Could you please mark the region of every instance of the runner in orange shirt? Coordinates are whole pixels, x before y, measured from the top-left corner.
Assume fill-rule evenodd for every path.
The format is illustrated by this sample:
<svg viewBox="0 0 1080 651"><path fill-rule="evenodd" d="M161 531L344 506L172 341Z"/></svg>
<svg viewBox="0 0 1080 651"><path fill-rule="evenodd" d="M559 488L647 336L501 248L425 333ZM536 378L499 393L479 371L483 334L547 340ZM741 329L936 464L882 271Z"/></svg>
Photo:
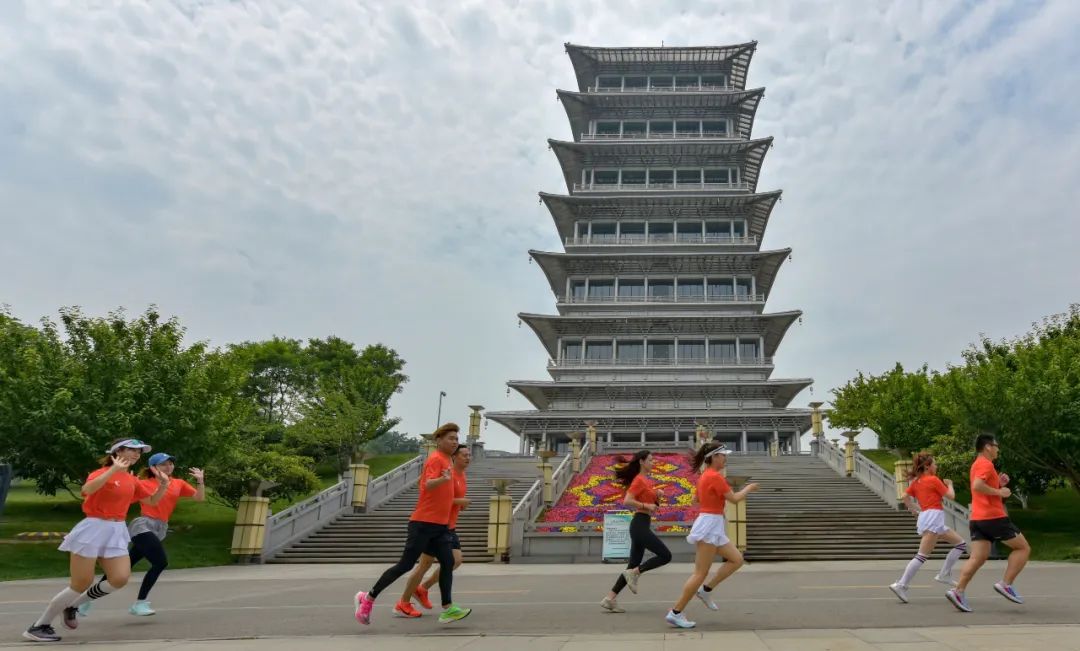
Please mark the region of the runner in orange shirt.
<svg viewBox="0 0 1080 651"><path fill-rule="evenodd" d="M399 617L415 618L423 615L411 605L411 600L414 596L423 608L430 610L433 606L429 598L429 589L437 583L441 574L437 566L425 580L424 575L435 561L434 557L426 553L421 556L420 561L410 576L401 600L395 605L394 614ZM463 562L460 540L456 530L457 519L460 511L468 506L470 501L467 497L467 480L466 471L471 461L471 450L465 445L458 445L457 450L452 454L454 487L454 500L448 525L452 538L452 546L454 558L453 570L457 570Z"/></svg>
<svg viewBox="0 0 1080 651"><path fill-rule="evenodd" d="M1011 495L1010 489L1006 487L1010 477L1003 473L999 475L993 465L999 454L999 445L993 434L982 434L977 437L975 446L977 455L970 471L972 505L970 517L971 551L956 587L947 591L946 597L959 611L972 612L964 593L973 576L989 557L992 543L1000 540L1011 549L1002 581L996 582L993 587L997 592L1010 601L1022 605L1023 599L1013 588L1012 583L1025 566L1030 555L1030 546L1023 535L1007 516L1003 501Z"/></svg>
<svg viewBox="0 0 1080 651"><path fill-rule="evenodd" d="M937 476L937 464L930 452L921 452L914 456L913 470L909 477L910 483L904 499L904 504L912 514L917 516L917 532L921 537L919 550L898 580L889 587L903 603L909 603L907 591L915 575L931 554L941 538L954 545L947 556L941 570L933 579L951 587L957 585L952 577L952 570L956 562L967 549L964 539L945 525L945 517L942 505L942 498L955 499L955 493L951 479L940 480Z"/></svg>
<svg viewBox="0 0 1080 651"><path fill-rule="evenodd" d="M626 612L616 603L617 596L625 586L636 594L639 577L643 573L660 567L670 562L672 557L671 552L651 529L651 517L660 505L660 495L647 475L654 465L653 455L647 450L639 450L630 460L621 460L621 466L615 470L616 481L627 487L623 503L635 511L629 530L631 546L627 567L620 575L610 592L600 603L601 607L610 612L617 613ZM642 564L645 550L651 551L654 556Z"/></svg>
<svg viewBox="0 0 1080 651"><path fill-rule="evenodd" d="M697 624L687 619L683 611L693 597L697 597L711 610L719 610L709 594L720 582L727 578L744 564L743 556L727 536L724 512L727 501L740 502L750 493L758 490L758 483L749 483L737 492L733 491L721 472L726 465L726 457L732 452L720 443L710 441L702 445L692 457L692 466L695 471L705 468L698 481L696 497L701 506L701 511L695 521L686 541L696 546L695 569L683 588L681 596L665 618L670 625L681 628L693 628ZM710 580L706 581L707 574L718 554L724 561Z"/></svg>
<svg viewBox="0 0 1080 651"><path fill-rule="evenodd" d="M452 602L451 595L454 558L452 548L453 539L448 528L454 497L451 455L457 448L459 428L455 423L446 423L434 432L433 437L437 446L425 462L419 482L419 494L417 504L410 519L405 547L398 563L386 570L369 592L360 591L354 596L355 616L360 624L370 625L372 609L377 596L399 578L410 571L424 552L437 558L441 567L439 581L443 610L439 617L439 623L447 623L463 619L471 613L471 609L460 607Z"/></svg>

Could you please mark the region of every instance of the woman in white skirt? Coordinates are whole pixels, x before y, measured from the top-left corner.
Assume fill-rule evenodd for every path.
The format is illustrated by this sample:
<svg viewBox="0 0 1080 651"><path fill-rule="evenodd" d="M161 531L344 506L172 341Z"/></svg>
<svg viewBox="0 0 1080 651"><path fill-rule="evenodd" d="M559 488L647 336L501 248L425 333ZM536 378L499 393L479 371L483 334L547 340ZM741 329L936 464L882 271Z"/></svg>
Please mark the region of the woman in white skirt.
<svg viewBox="0 0 1080 651"><path fill-rule="evenodd" d="M168 477L155 472L158 481L156 493L149 485L141 483L130 471L143 452L150 452L150 446L136 439L118 439L107 449L107 456L102 459L103 467L91 473L80 490L84 498L82 509L86 517L67 534L59 549L70 553L70 585L55 596L35 623L23 633L24 638L40 642L55 642L61 639L52 627L53 620L62 613L64 626L72 630L77 627L77 607L84 602L118 590L126 584L130 576L128 549L130 538L125 520L130 504L145 499L155 504L165 495L168 485ZM109 578L93 585L95 563L100 563Z"/></svg>
<svg viewBox="0 0 1080 651"><path fill-rule="evenodd" d="M724 511L727 502L741 502L750 493L758 490L758 483L749 483L737 492L733 491L722 473L730 450L719 443L711 441L704 444L692 457L692 466L695 471L705 468L698 480L696 498L701 507L701 512L695 520L686 541L696 546L695 570L685 584L680 598L666 616L666 621L673 626L683 628L692 628L697 624L687 619L683 611L693 597L697 596L710 610L718 610L709 593L744 564L743 558L736 545L727 538ZM711 579L705 581L717 554L723 558L723 562Z"/></svg>
<svg viewBox="0 0 1080 651"><path fill-rule="evenodd" d="M955 499L954 485L950 479L941 480L937 476L937 464L930 452L919 452L914 458L909 487L904 498L905 505L912 514L917 516L917 532L921 537L919 551L909 563L899 580L888 587L904 604L909 602L907 591L915 575L933 551L940 539L954 545L947 556L940 572L934 577L935 581L954 587L957 583L952 577L952 569L959 558L968 551L963 537L946 527L942 502L942 498Z"/></svg>

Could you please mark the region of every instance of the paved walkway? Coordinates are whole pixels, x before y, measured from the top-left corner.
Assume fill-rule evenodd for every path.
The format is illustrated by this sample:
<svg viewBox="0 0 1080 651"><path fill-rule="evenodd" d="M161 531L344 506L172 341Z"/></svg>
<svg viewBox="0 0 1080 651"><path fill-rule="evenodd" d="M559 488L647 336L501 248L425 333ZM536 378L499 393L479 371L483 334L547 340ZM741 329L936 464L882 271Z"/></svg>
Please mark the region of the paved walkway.
<svg viewBox="0 0 1080 651"><path fill-rule="evenodd" d="M357 644L376 643L378 649L500 650L505 649L704 649L734 643L739 650L890 649L1031 649L1041 651L1080 650L1080 564L1032 563L1017 584L1028 603L1016 606L997 595L991 587L1003 568L1002 562L989 562L968 592L976 613L960 614L943 599L943 587L931 581L936 562L920 573L910 604L900 604L886 587L904 567L902 562L875 562L757 564L743 569L716 591L721 611L713 613L693 602L686 612L699 626L686 634L669 628L662 618L691 568L674 564L643 577L639 596L625 591L620 601L629 613L616 615L601 611L597 604L617 575L617 567L601 565L468 565L455 576L455 600L476 609L471 618L441 627L430 613L418 620L394 619L389 611L403 582L394 585L379 601L371 627L361 627L352 619L351 598L356 589L369 587L383 567L351 565L227 567L166 572L153 594L157 617L133 618L125 612L134 595L134 586L100 601L77 631L58 629L67 643L102 644L104 648L200 650L357 649ZM21 646L19 635L64 581L40 580L0 583L0 649Z"/></svg>

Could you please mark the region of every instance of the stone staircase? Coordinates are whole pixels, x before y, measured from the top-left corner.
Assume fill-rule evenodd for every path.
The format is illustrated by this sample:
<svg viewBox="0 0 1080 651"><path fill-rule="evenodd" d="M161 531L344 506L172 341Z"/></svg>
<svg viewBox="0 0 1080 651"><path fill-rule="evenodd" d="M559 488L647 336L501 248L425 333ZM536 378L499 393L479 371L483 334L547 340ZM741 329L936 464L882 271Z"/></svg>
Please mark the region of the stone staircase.
<svg viewBox="0 0 1080 651"><path fill-rule="evenodd" d="M909 558L917 551L919 539L915 532L915 519L904 510L896 511L856 479L841 476L819 458L807 456L783 456L776 458L732 455L729 459L729 476L748 476L762 487L747 499L747 558L756 561L891 559ZM937 550L943 555L948 549L943 544Z"/></svg>
<svg viewBox="0 0 1080 651"><path fill-rule="evenodd" d="M393 563L398 560L404 546L408 520L417 500L418 487L413 485L370 513L346 513L325 527L277 554L268 563ZM468 496L473 502L459 516L457 527L465 560L469 562L489 562L494 559L487 552L487 533L489 497L495 493L491 480L495 478L513 478L517 480L507 490L515 505L539 476L535 457L489 457L474 461L468 471Z"/></svg>

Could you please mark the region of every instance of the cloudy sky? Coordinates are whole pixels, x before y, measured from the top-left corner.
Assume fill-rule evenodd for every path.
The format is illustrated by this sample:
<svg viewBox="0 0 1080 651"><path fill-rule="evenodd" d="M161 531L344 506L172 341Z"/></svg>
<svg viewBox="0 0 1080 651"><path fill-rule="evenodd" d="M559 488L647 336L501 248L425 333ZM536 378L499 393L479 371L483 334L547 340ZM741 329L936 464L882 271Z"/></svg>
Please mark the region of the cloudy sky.
<svg viewBox="0 0 1080 651"><path fill-rule="evenodd" d="M805 310L779 350L777 376L813 376L817 384L794 404L820 399L859 370L879 372L896 361L943 367L980 334L1010 337L1080 298L1080 127L1080 2L767 2L717 0L656 2L362 2L355 0L81 0L0 0L0 300L28 322L75 303L98 315L120 305L135 313L152 303L183 321L192 337L217 344L270 337L342 336L359 344L382 342L403 354L411 380L392 406L408 432L431 431L440 389L448 392L442 415L465 422L469 403L496 409L528 408L524 399L506 392L507 379L545 379L546 353L516 313L554 311L553 296L526 250L559 248L554 228L535 192L566 190L545 138L571 136L554 90L575 85L563 42L609 46L708 45L758 40L747 85L767 87L754 134L775 136L759 188L785 190L764 242L765 248L794 247L794 258L782 270L768 308ZM516 439L494 422L484 432L492 447L516 450Z"/></svg>

